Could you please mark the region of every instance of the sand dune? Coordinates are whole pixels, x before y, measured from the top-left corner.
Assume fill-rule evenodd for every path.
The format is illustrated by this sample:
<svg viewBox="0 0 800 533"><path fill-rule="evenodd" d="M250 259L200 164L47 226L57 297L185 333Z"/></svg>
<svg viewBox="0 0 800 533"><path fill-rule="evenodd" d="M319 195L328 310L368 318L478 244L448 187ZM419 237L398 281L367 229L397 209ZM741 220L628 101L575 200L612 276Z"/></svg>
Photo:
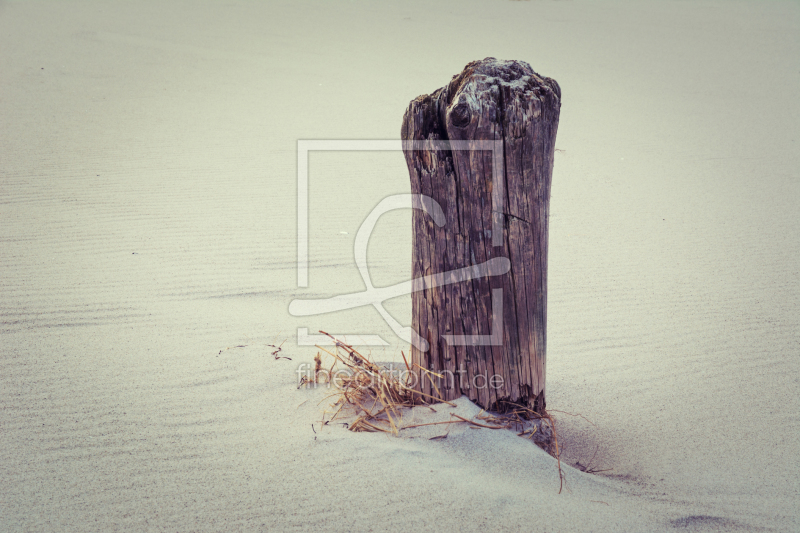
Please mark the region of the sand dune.
<svg viewBox="0 0 800 533"><path fill-rule="evenodd" d="M472 1L453 3L194 2L3 2L0 7L0 529L6 531L272 530L797 531L799 495L800 219L800 130L800 9L789 2L550 2ZM561 84L563 97L551 202L547 374L548 407L590 419L558 413L566 483L561 495L555 460L530 443L507 431L454 429L445 440L357 433L318 423L329 402L326 388L297 390L299 364L310 363L317 350L297 344L297 328L382 336L390 346L370 349L378 361L399 361L402 343L371 307L300 319L288 314L289 301L364 290L353 260L353 238L364 216L387 194L410 192L405 162L398 152L311 153L309 160L309 287L297 288L297 140L302 139L398 139L403 110L411 99L440 87L469 61L489 56L523 60ZM411 214L397 211L381 218L368 248L373 284L386 286L410 278ZM471 417L478 409L462 398L457 407L407 413L408 420L436 420L452 411ZM410 297L386 302L401 324L411 324ZM273 358L267 345L285 340L283 351L291 360ZM570 465L591 461L603 474L587 475Z"/></svg>

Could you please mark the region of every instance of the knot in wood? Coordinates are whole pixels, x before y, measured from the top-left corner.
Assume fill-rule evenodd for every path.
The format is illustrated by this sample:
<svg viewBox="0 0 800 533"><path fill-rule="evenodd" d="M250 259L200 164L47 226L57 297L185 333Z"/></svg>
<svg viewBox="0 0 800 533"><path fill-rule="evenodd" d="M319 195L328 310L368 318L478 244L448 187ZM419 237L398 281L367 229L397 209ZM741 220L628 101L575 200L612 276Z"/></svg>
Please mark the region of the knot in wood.
<svg viewBox="0 0 800 533"><path fill-rule="evenodd" d="M466 102L462 101L454 107L450 112L450 120L452 125L459 128L463 128L469 125L471 121L471 110L469 105Z"/></svg>

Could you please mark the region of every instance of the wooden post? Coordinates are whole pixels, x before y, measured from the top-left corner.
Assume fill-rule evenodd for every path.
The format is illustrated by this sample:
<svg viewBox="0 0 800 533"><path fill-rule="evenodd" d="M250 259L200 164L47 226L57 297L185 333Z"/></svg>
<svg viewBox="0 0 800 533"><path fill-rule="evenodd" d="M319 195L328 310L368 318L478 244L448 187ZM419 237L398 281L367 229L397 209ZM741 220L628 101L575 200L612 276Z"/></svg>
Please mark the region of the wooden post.
<svg viewBox="0 0 800 533"><path fill-rule="evenodd" d="M403 118L402 132L405 156L410 175L412 193L430 197L442 208L446 221L439 227L428 208L413 210L413 276L419 289L412 294L413 328L424 341L412 347L412 362L442 377L417 370L417 389L449 401L464 395L485 409L508 411L514 402L541 412L545 407L546 302L549 198L561 95L557 81L536 74L526 62L486 59L470 63L443 88L412 100ZM463 268L478 265L465 277Z"/></svg>

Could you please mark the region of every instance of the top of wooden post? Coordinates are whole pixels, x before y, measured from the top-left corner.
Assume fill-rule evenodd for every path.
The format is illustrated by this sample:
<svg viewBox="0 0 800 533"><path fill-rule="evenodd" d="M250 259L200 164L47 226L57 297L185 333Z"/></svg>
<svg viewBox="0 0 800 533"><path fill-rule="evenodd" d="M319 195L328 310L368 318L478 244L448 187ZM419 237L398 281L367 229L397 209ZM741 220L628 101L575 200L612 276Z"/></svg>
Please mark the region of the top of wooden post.
<svg viewBox="0 0 800 533"><path fill-rule="evenodd" d="M543 109L560 110L561 89L556 81L536 73L527 62L514 60L501 60L489 57L482 60L474 61L465 66L462 72L454 76L449 84L428 95L422 95L413 100L406 114L422 111L422 120L404 120L401 136L405 140L424 140L429 139L452 140L493 140L496 136L483 134L486 128L480 128L479 122L487 107L502 111L502 116L488 116L490 122L502 122L512 130L508 132L514 135L515 126L522 126L523 119L538 118ZM482 105L486 99L492 101L490 106Z"/></svg>

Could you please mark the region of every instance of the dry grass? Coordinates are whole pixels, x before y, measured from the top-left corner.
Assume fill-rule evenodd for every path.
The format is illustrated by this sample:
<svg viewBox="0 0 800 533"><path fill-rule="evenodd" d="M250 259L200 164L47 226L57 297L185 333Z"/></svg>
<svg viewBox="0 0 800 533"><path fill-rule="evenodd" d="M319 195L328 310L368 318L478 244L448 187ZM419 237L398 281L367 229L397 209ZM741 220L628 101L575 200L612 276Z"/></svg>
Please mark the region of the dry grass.
<svg viewBox="0 0 800 533"><path fill-rule="evenodd" d="M333 396L339 396L333 405L339 407L327 423L333 420L345 409L352 412L356 419L348 425L351 431L380 431L397 435L402 427L398 425L402 418L402 409L443 401L415 390L409 385L408 380L411 376L411 367L406 363L408 372L406 380L401 380L388 369L381 367L361 354L351 346L322 331L335 341L335 349L330 351L320 346L318 348L334 358L334 363L326 373L338 390ZM320 353L315 358L315 375L313 379L303 376L300 385L319 382L319 376L322 371ZM342 365L346 371L333 373L337 365ZM454 406L452 402L444 402Z"/></svg>
<svg viewBox="0 0 800 533"><path fill-rule="evenodd" d="M331 356L334 361L329 369L323 369L320 352L315 357L315 369L313 378L302 376L299 386L319 383L324 370L324 380L331 380L337 391L330 396L337 397L331 406L335 409L331 418L322 422L325 426L344 413L355 419L344 424L350 431L381 432L398 435L400 431L422 426L437 425L468 424L471 428L497 430L504 429L516 431L519 437L525 437L557 459L562 489L563 480L555 419L547 412L540 413L519 404L508 404L514 408L505 414L500 414L483 411L471 420L451 412L450 421L403 425L403 410L422 405L441 403L456 407L454 403L415 390L409 383L412 373L412 367L403 355L407 372L405 380L401 379L389 369L378 365L353 348L324 331L319 332L334 340L335 348L331 351L317 345L322 352ZM418 370L429 378L437 374L417 366ZM431 440L446 438L445 434ZM333 373L338 365L344 367Z"/></svg>

